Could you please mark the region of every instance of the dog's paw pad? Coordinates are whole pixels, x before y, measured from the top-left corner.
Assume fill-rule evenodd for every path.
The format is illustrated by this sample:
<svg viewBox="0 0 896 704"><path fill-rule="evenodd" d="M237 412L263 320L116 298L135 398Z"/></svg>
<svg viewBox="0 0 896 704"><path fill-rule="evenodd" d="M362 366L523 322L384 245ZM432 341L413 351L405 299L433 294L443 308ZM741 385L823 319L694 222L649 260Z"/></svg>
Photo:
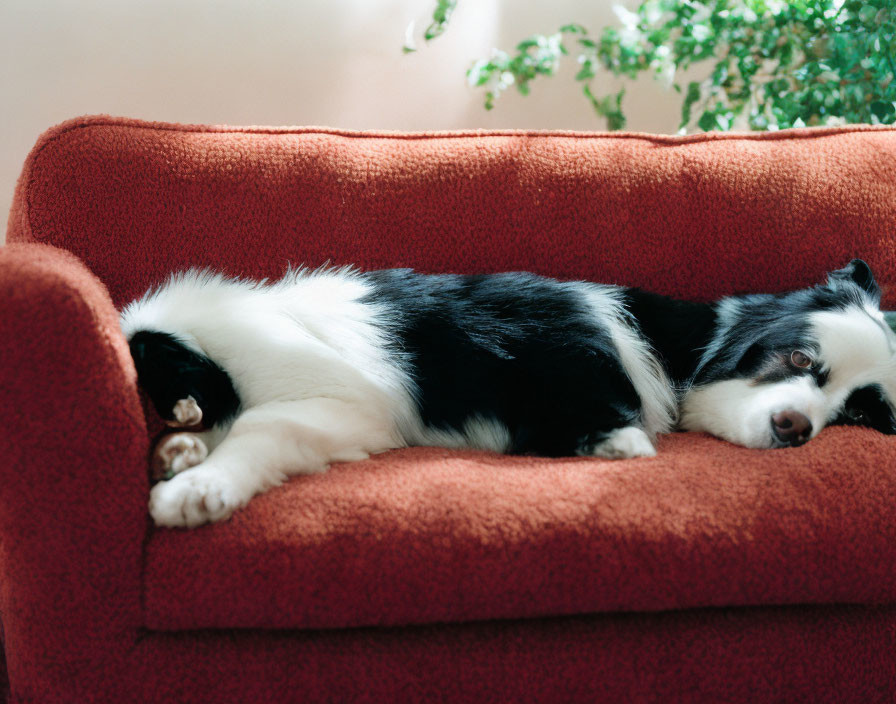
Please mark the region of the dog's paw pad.
<svg viewBox="0 0 896 704"><path fill-rule="evenodd" d="M191 395L184 399L178 400L172 411L174 419L165 421L170 427L191 427L200 425L202 420L203 414L201 409L195 400Z"/></svg>
<svg viewBox="0 0 896 704"><path fill-rule="evenodd" d="M637 457L651 457L656 455L656 449L647 434L640 428L633 426L629 426L612 431L601 441L589 447L587 452L579 453L610 459L623 459Z"/></svg>
<svg viewBox="0 0 896 704"><path fill-rule="evenodd" d="M152 473L154 479L170 478L172 476L197 465L204 461L209 454L206 445L197 435L190 433L172 433L161 438L154 449L152 460Z"/></svg>
<svg viewBox="0 0 896 704"><path fill-rule="evenodd" d="M191 528L210 522L216 522L229 518L234 511L245 503L231 481L211 471L204 471L200 468L176 476L169 481L157 484L150 493L149 511L156 525L167 527L184 527Z"/></svg>

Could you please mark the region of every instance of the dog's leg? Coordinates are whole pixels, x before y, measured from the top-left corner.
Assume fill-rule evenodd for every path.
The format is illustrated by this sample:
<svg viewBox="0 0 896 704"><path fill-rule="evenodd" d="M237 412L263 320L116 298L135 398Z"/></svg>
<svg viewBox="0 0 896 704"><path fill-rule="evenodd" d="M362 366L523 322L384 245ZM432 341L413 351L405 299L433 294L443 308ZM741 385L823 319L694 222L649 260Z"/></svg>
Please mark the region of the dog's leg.
<svg viewBox="0 0 896 704"><path fill-rule="evenodd" d="M600 457L610 459L621 459L637 457L651 457L656 455L656 449L648 436L642 429L635 426L626 426L608 432L595 439L593 443L589 443L578 450L579 455Z"/></svg>
<svg viewBox="0 0 896 704"><path fill-rule="evenodd" d="M356 405L332 399L316 398L301 401L270 403L247 410L236 419L226 436L203 462L154 487L150 495L150 512L158 526L191 527L228 518L236 509L243 506L255 495L281 483L292 474L323 472L331 462L361 460L373 453L401 445L393 432L391 420L374 413L364 413Z"/></svg>

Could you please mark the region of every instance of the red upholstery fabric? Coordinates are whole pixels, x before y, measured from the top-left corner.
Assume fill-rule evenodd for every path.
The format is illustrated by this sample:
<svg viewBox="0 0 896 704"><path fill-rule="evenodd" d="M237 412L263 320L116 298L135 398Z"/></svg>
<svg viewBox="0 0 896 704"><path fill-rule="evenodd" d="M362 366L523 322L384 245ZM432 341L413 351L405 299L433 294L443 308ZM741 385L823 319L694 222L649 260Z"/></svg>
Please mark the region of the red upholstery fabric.
<svg viewBox="0 0 896 704"><path fill-rule="evenodd" d="M823 273L861 254L885 283L896 281L893 228L896 193L896 130L863 126L756 134L674 137L596 133L538 133L384 134L311 129L227 128L152 124L98 117L68 122L45 134L28 158L10 221L9 239L47 242L74 252L108 287L116 306L129 301L174 270L194 265L253 276L280 276L288 264L350 263L366 268L409 266L425 271L480 272L521 269L561 277L634 285L685 298L708 299L736 291L777 291L815 283Z"/></svg>
<svg viewBox="0 0 896 704"><path fill-rule="evenodd" d="M415 448L333 467L327 474L299 478L253 501L224 525L190 531L156 531L147 545L145 575L146 626L157 629L236 627L322 628L443 622L616 611L650 611L713 606L896 601L896 440L866 429L830 428L805 447L777 452L750 451L704 435L678 434L661 439L659 457L625 461L561 460Z"/></svg>
<svg viewBox="0 0 896 704"><path fill-rule="evenodd" d="M135 651L144 668L133 676L140 686L118 691L121 701L134 701L133 692L149 693L145 701L202 704L215 702L357 702L365 704L446 702L544 704L645 702L750 703L781 702L881 704L893 701L895 675L896 611L893 607L829 606L681 611L647 614L612 614L399 628L310 631L217 631L150 633Z"/></svg>
<svg viewBox="0 0 896 704"><path fill-rule="evenodd" d="M896 214L896 130L870 127L697 137L541 133L402 135L158 125L99 117L73 121L44 134L25 165L9 218L8 246L0 250L0 607L13 702L482 701L893 701L896 691L893 439L854 429L829 429L807 446L775 453L746 451L697 434L665 438L658 459L629 461L510 459L488 454L411 449L295 481L255 500L230 522L189 532L154 530L146 516L148 436L130 360L113 309L178 267L205 264L237 274L278 275L287 262L414 266L426 270L481 271L522 268L565 277L584 277L703 299L738 290L777 290L810 283L855 255L867 259L885 286L896 280L892 229Z"/></svg>
<svg viewBox="0 0 896 704"><path fill-rule="evenodd" d="M113 680L142 622L140 606L142 549L147 523L146 512L148 439L136 387L136 374L106 289L73 255L44 245L13 244L0 249L0 472L0 598L8 671L14 694L27 701L60 701L59 692L87 691Z"/></svg>

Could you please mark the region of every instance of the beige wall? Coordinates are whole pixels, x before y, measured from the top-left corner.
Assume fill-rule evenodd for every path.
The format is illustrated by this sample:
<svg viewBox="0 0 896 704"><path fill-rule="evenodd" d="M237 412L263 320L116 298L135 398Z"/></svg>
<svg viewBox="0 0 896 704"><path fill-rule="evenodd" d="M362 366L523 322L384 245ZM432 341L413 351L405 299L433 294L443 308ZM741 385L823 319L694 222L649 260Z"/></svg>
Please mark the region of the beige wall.
<svg viewBox="0 0 896 704"><path fill-rule="evenodd" d="M507 49L531 33L552 31L564 23L579 22L596 29L616 21L610 0L554 0L545 3L520 0L462 0L445 35L410 56L400 53L407 25L414 19L420 35L435 0L139 0L1 0L0 9L0 92L3 116L0 138L0 210L6 217L18 171L38 135L48 126L81 114L103 113L166 121L226 124L322 125L361 129L561 128L586 130L604 128L572 80L576 68L571 61L559 77L534 84L528 99L508 91L491 113L482 109L482 96L466 86L464 72L475 58L486 56L494 45ZM673 133L678 126L679 96L647 79L630 88L625 107L633 130ZM632 8L637 0L624 0L621 4ZM609 88L617 84L608 77L603 83Z"/></svg>

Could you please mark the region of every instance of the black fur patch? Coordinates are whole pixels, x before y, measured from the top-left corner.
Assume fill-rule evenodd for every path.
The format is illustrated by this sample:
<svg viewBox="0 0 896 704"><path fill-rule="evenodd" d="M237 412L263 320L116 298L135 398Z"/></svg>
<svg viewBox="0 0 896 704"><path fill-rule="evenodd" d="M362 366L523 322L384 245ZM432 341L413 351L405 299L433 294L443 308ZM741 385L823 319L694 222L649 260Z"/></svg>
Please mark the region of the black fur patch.
<svg viewBox="0 0 896 704"><path fill-rule="evenodd" d="M129 343L131 354L137 370L139 383L149 396L161 417L168 420L173 419L173 409L177 401L193 396L203 413L202 426L208 428L233 418L239 410L240 400L227 373L211 359L193 351L171 334L144 330L134 334Z"/></svg>
<svg viewBox="0 0 896 704"><path fill-rule="evenodd" d="M625 305L638 322L641 332L654 349L673 383L677 385L686 382L694 373L702 352L711 340L716 321L716 314L711 304L680 301L638 289L626 289L623 295Z"/></svg>
<svg viewBox="0 0 896 704"><path fill-rule="evenodd" d="M559 282L522 272L479 276L423 275L407 270L383 270L364 275L374 288L365 301L385 305L390 311L391 352L403 356L404 367L418 387L417 406L424 423L432 428L462 431L467 418L496 419L509 429L512 452L564 457L593 446L611 430L633 424L640 418L640 399L622 367L607 331L581 297L582 284Z"/></svg>
<svg viewBox="0 0 896 704"><path fill-rule="evenodd" d="M855 425L869 427L886 434L896 434L896 425L891 407L886 399L886 394L878 384L873 384L855 389L847 399L842 410L830 424L845 425Z"/></svg>
<svg viewBox="0 0 896 704"><path fill-rule="evenodd" d="M697 385L731 378L757 377L775 356L788 361L793 350L805 350L812 356L818 353L817 343L812 340L809 327L810 313L829 310L844 310L852 306L862 306L866 303L865 292L853 280L835 277L822 286L781 294L756 294L737 297L738 305L735 321L717 342L718 353L701 367L694 380ZM770 376L769 381L779 381L791 375L817 373L821 386L828 376L822 372L782 366L778 374Z"/></svg>

